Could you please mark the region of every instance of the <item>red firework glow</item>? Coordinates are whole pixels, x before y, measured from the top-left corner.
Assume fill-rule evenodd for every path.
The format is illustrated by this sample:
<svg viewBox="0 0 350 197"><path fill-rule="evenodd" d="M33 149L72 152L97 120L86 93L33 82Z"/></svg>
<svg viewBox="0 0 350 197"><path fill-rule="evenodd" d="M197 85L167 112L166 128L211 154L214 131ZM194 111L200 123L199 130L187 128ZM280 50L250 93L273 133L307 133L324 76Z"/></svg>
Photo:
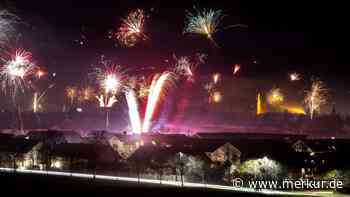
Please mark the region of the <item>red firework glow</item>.
<svg viewBox="0 0 350 197"><path fill-rule="evenodd" d="M19 90L23 91L25 87L29 84L29 77L33 76L37 68L37 67L32 60L32 54L29 52L22 49L16 49L14 54L11 54L9 59L5 61L4 65L0 67L0 79L3 90L10 88L11 92L11 94L16 92Z"/></svg>

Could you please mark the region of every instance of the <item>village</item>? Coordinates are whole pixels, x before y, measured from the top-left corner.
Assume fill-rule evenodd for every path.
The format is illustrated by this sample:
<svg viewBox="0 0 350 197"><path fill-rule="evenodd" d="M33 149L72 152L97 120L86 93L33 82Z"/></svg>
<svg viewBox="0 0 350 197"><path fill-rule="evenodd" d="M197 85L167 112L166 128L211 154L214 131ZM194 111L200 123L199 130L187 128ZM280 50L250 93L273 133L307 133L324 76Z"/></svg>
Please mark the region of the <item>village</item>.
<svg viewBox="0 0 350 197"><path fill-rule="evenodd" d="M344 155L350 154L348 148L350 141L346 139L318 140L307 139L305 135L250 134L214 133L216 134L204 133L193 136L189 136L178 134L153 134L137 135L113 134L102 131L95 131L83 138L77 133L73 131L61 131L50 130L46 131L32 131L22 136L16 136L5 134L0 134L0 167L5 168L24 169L51 170L67 172L75 172L147 178L151 179L220 184L231 185L234 177L244 177L248 179L262 179L269 180L298 179L302 178L331 180L340 179L349 184L349 173L346 169L350 163L350 159Z"/></svg>

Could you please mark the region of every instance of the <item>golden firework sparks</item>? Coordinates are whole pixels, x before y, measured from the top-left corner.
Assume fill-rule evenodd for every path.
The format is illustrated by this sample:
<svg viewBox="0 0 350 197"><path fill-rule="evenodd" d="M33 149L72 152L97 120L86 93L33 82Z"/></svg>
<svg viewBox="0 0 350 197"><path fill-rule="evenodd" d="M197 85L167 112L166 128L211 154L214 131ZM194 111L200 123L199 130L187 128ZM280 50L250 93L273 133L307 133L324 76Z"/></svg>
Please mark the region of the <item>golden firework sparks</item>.
<svg viewBox="0 0 350 197"><path fill-rule="evenodd" d="M284 101L284 97L280 89L278 88L273 88L268 94L268 103L272 105L277 105L283 102Z"/></svg>

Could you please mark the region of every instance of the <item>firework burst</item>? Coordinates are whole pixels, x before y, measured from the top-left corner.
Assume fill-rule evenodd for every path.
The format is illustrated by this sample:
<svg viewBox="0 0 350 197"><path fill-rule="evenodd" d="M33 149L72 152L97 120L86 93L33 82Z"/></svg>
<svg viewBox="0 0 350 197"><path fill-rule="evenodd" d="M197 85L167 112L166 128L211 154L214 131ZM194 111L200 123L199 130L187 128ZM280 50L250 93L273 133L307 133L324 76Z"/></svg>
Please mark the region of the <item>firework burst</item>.
<svg viewBox="0 0 350 197"><path fill-rule="evenodd" d="M214 84L211 82L207 82L209 83L204 84L204 88L209 94L213 94L212 93L214 89Z"/></svg>
<svg viewBox="0 0 350 197"><path fill-rule="evenodd" d="M137 89L137 96L142 99L148 96L150 88L150 86L147 82L146 78L143 76L137 80L137 85L135 85L135 89Z"/></svg>
<svg viewBox="0 0 350 197"><path fill-rule="evenodd" d="M321 108L321 106L327 103L328 91L328 90L323 82L318 80L314 80L312 84L311 89L306 92L306 95L304 101L306 104L310 114L310 118L313 119L315 111L316 112L320 112Z"/></svg>
<svg viewBox="0 0 350 197"><path fill-rule="evenodd" d="M101 84L103 88L104 88L106 93L112 92L113 94L117 93L117 91L119 88L120 84L119 80L115 74L107 74L103 80Z"/></svg>
<svg viewBox="0 0 350 197"><path fill-rule="evenodd" d="M198 61L199 64L204 64L208 56L207 54L203 53L196 53L196 57Z"/></svg>
<svg viewBox="0 0 350 197"><path fill-rule="evenodd" d="M29 52L22 49L16 49L14 54L11 54L8 60L4 59L4 65L0 67L0 78L2 85L3 91L7 92L8 89L13 96L19 91L24 92L24 89L30 84L30 80L31 76L35 75L35 70L36 72L37 67L32 60L32 54Z"/></svg>
<svg viewBox="0 0 350 197"><path fill-rule="evenodd" d="M289 75L290 81L297 81L301 79L301 78L300 74L299 74L295 72L293 73L292 73Z"/></svg>
<svg viewBox="0 0 350 197"><path fill-rule="evenodd" d="M193 74L193 69L195 69L196 65L191 63L190 58L185 56L178 58L175 56L174 55L175 62L176 60L174 71L174 73L178 74L182 76L185 76L188 80L193 81L193 77L194 73Z"/></svg>
<svg viewBox="0 0 350 197"><path fill-rule="evenodd" d="M78 94L78 92L77 87L73 86L68 86L65 91L66 91L66 95L69 100L71 105L73 105L74 101L76 98Z"/></svg>
<svg viewBox="0 0 350 197"><path fill-rule="evenodd" d="M84 88L83 88L80 93L81 100L87 100L85 101L91 100L91 99L94 95L94 89L92 87L88 86Z"/></svg>
<svg viewBox="0 0 350 197"><path fill-rule="evenodd" d="M115 36L119 43L127 47L131 47L135 46L137 42L141 39L145 39L146 37L144 33L142 32L144 31L145 17L144 11L141 9L137 9L137 10L130 13L126 18L122 19L122 24L118 30L118 31Z"/></svg>
<svg viewBox="0 0 350 197"><path fill-rule="evenodd" d="M123 83L124 77L122 72L120 72L121 68L119 65L105 63L107 64L103 64L103 67L95 67L93 72L89 74L91 75L90 76L94 78L103 90L104 90L105 94L110 94L114 95L118 93L119 91L123 89Z"/></svg>
<svg viewBox="0 0 350 197"><path fill-rule="evenodd" d="M284 101L284 97L280 89L278 88L273 88L268 94L268 103L272 105L277 105L283 102Z"/></svg>
<svg viewBox="0 0 350 197"><path fill-rule="evenodd" d="M211 10L213 9L205 10L197 10L197 8L195 13L187 12L186 19L186 26L184 30L184 33L190 33L195 34L204 35L210 40L215 43L215 42L213 38L213 34L218 31L219 25L223 17L222 12L221 10Z"/></svg>
<svg viewBox="0 0 350 197"><path fill-rule="evenodd" d="M43 77L43 76L47 74L42 70L38 69L40 70L37 70L36 75L37 78L39 79Z"/></svg>
<svg viewBox="0 0 350 197"><path fill-rule="evenodd" d="M33 111L34 113L39 112L37 111L41 108L42 109L41 101L43 100L48 90L53 88L55 85L56 84L51 84L46 88L47 89L41 92L38 91L34 92L33 98L33 102L32 105Z"/></svg>
<svg viewBox="0 0 350 197"><path fill-rule="evenodd" d="M94 82L98 84L102 92L94 97L98 100L100 108L106 108L106 129L110 128L109 127L109 111L108 109L112 107L117 101L117 95L123 91L125 87L124 85L125 81L125 77L121 69L121 65L114 64L109 61L105 60L104 56L102 56L98 66L94 66L93 72L89 73L89 78L91 78Z"/></svg>
<svg viewBox="0 0 350 197"><path fill-rule="evenodd" d="M220 103L222 100L222 96L221 92L217 91L213 93L210 100L211 101L215 103Z"/></svg>
<svg viewBox="0 0 350 197"><path fill-rule="evenodd" d="M138 98L143 98L147 96L148 96L149 89L149 85L148 85L145 77L143 76L140 77L136 76L130 76L132 77L128 77L126 84L127 84L125 89L131 89L135 94Z"/></svg>
<svg viewBox="0 0 350 197"><path fill-rule="evenodd" d="M205 61L206 56L207 55L198 53L195 59L191 59L190 57L186 56L182 56L179 58L177 58L174 54L173 56L174 61L175 59L174 73L187 78L187 80L194 82L194 72L199 65L204 63Z"/></svg>
<svg viewBox="0 0 350 197"><path fill-rule="evenodd" d="M148 96L150 89L150 87L146 84L140 84L140 86L139 90L138 95L140 98L144 98Z"/></svg>

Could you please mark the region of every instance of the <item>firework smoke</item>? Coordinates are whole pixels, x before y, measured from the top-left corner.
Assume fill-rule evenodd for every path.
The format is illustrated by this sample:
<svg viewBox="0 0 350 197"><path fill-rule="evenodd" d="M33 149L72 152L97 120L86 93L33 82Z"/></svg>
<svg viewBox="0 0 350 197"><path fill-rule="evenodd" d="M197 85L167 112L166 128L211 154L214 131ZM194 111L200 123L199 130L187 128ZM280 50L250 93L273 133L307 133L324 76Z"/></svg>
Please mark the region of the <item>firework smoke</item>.
<svg viewBox="0 0 350 197"><path fill-rule="evenodd" d="M11 39L11 38L15 33L15 24L19 22L19 17L18 17L14 14L6 10L0 10L0 48L1 48L7 45L7 44Z"/></svg>

